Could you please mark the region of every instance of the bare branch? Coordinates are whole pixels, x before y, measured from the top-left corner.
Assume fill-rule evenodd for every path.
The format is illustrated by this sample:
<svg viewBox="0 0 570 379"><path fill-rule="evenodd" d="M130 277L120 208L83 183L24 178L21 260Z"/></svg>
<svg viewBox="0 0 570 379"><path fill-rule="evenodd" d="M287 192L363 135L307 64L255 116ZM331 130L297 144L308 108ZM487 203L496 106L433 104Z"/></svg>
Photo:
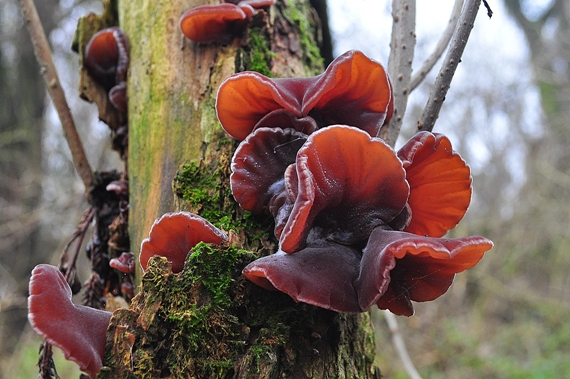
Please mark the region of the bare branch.
<svg viewBox="0 0 570 379"><path fill-rule="evenodd" d="M419 374L412 361L409 355L406 347L405 342L401 334L396 318L394 314L387 310L383 310L383 312L390 330L392 334L393 343L398 354L403 363L405 369L409 376L413 379L422 379L421 375Z"/></svg>
<svg viewBox="0 0 570 379"><path fill-rule="evenodd" d="M87 192L91 189L94 179L93 174L77 131L54 65L51 53L43 27L40 20L33 0L19 0L20 4L27 27L29 31L37 60L40 66L41 72L48 89L51 98L58 113L67 142L71 152L74 165L84 184Z"/></svg>
<svg viewBox="0 0 570 379"><path fill-rule="evenodd" d="M466 4L458 22L458 26L452 40L439 73L434 84L426 105L418 123L418 131L432 131L444 101L456 69L460 61L474 23L481 1L482 0L467 0Z"/></svg>
<svg viewBox="0 0 570 379"><path fill-rule="evenodd" d="M425 78L440 58L449 44L457 25L458 20L465 0L455 0L448 24L441 36L434 50L423 63L418 72L413 75L410 82L410 91L413 91Z"/></svg>
<svg viewBox="0 0 570 379"><path fill-rule="evenodd" d="M388 72L392 81L394 98L394 114L389 123L381 128L378 134L384 141L393 147L399 134L407 105L408 98L410 91L409 87L416 40L415 28L416 8L416 0L393 0L392 5L392 11L393 23L392 30L391 49L388 66Z"/></svg>

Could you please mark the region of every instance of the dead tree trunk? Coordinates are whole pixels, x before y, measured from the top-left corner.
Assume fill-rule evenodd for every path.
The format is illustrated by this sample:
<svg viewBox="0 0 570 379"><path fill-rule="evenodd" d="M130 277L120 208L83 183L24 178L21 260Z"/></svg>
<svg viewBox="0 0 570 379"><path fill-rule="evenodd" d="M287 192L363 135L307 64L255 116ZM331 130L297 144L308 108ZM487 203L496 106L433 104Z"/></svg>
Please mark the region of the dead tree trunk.
<svg viewBox="0 0 570 379"><path fill-rule="evenodd" d="M276 77L308 76L322 72L323 66L316 39L317 19L307 0L279 1L266 12L257 12L243 37L229 45L201 45L184 38L177 27L182 12L200 4L196 1L161 0L150 2L122 1L119 6L119 20L129 39L131 54L128 84L129 116L130 236L135 254L155 219L167 211L190 210L234 235L233 243L216 248L202 244L193 249L184 270L179 274L172 274L166 261L154 258L141 281L141 287L130 308L116 311L111 321L104 367L99 378L379 378L380 372L373 366L374 348L372 327L367 313L354 315L341 314L294 302L286 295L261 289L244 280L240 270L256 257L274 252L276 247L270 218L248 216L234 203L228 184L231 158L237 143L228 138L217 121L214 108L217 89L223 79L237 71L252 70Z"/></svg>

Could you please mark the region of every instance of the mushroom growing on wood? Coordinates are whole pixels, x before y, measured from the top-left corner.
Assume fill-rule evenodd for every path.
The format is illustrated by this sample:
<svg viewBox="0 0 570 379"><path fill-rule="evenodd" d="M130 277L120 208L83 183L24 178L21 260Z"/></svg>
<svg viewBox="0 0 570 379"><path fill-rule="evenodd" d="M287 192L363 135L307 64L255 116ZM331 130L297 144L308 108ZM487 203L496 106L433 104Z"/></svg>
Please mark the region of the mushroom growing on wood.
<svg viewBox="0 0 570 379"><path fill-rule="evenodd" d="M199 216L188 212L177 212L165 214L154 222L151 228L148 238L144 239L141 245L141 249L139 259L142 269L146 270L149 259L155 255L165 256L172 264L172 271L175 273L182 271L187 256L191 249L200 242L219 244L223 241L227 240L227 236L220 230L206 220Z"/></svg>
<svg viewBox="0 0 570 379"><path fill-rule="evenodd" d="M129 62L129 47L126 35L119 27L111 27L99 31L93 35L86 47L85 53L84 64L90 74L108 93L109 99L116 109L122 112L127 112L126 78Z"/></svg>
<svg viewBox="0 0 570 379"><path fill-rule="evenodd" d="M35 331L49 343L56 346L62 350L66 358L77 363L82 371L88 373L93 379L101 369L106 340L106 332L112 313L72 303L72 292L64 277L57 267L45 264L40 264L33 269L29 285L28 312L28 320Z"/></svg>
<svg viewBox="0 0 570 379"><path fill-rule="evenodd" d="M189 10L182 15L179 22L179 26L183 34L188 38L196 42L203 43L212 43L216 42L225 44L229 43L236 37L240 37L244 32L248 24L256 9L266 8L274 4L274 0L252 0L248 1L228 1L224 4L198 6Z"/></svg>
<svg viewBox="0 0 570 379"><path fill-rule="evenodd" d="M341 312L363 312L374 304L400 315L413 315L412 301L427 301L435 299L447 291L456 274L474 266L494 244L484 237L470 237L451 239L433 237L442 235L457 224L467 210L471 194L471 178L469 168L452 148L447 138L426 132L415 136L397 154L382 141L357 128L341 125L335 125L320 129L309 136L297 153L294 164L289 156L282 164L270 163L281 171L287 165L280 185L268 192L268 183L258 178L261 168L257 166L257 151L265 149L258 147L254 149L256 136L267 133L267 127L256 130L242 143L247 145L239 155L242 161L252 160L246 165L241 165L239 175L243 183L250 179L252 188L261 183L258 197L269 196L271 206L276 204L282 208L272 212L276 220L276 235L281 243L279 252L252 262L242 271L246 278L267 289L275 289L287 293L295 300ZM434 201L442 210L438 215L436 207L425 206L424 201ZM269 182L280 183L274 172ZM257 138L262 145L264 138Z"/></svg>
<svg viewBox="0 0 570 379"><path fill-rule="evenodd" d="M376 136L379 128L392 117L392 88L386 72L380 63L372 60L359 51L350 51L335 59L323 74L307 78L287 78L271 79L255 72L242 72L233 75L224 80L218 91L216 105L218 118L226 132L236 139L243 140L257 127L266 127L292 128L309 135L319 128L335 124L344 124L354 126L366 131L370 136Z"/></svg>

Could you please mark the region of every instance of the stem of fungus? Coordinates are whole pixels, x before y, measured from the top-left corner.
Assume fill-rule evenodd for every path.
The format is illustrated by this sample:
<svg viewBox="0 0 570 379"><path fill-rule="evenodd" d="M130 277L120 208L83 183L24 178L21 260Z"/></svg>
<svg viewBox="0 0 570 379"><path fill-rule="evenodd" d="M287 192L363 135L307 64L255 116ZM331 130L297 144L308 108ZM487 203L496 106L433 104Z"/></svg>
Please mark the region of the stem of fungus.
<svg viewBox="0 0 570 379"><path fill-rule="evenodd" d="M440 58L449 44L457 25L460 14L464 4L464 0L455 0L448 24L441 36L433 51L423 63L419 70L413 74L409 86L412 92L426 77Z"/></svg>
<svg viewBox="0 0 570 379"><path fill-rule="evenodd" d="M457 28L452 39L450 46L438 75L432 89L426 105L418 123L418 131L429 131L431 132L438 117L444 100L450 85L456 69L460 61L471 31L480 6L481 0L467 0L463 11L459 19Z"/></svg>
<svg viewBox="0 0 570 379"><path fill-rule="evenodd" d="M416 0L393 0L392 5L392 14L393 20L392 29L391 50L388 63L388 73L392 81L394 100L394 115L388 124L383 126L379 131L378 136L391 146L394 147L400 131L407 105L410 89L410 81L412 69L412 65L416 42L415 26L416 18Z"/></svg>
<svg viewBox="0 0 570 379"><path fill-rule="evenodd" d="M405 369L411 379L423 379L419 373L415 367L409 355L403 338L400 331L395 315L388 310L382 310L391 333L394 345L399 356L403 363Z"/></svg>
<svg viewBox="0 0 570 379"><path fill-rule="evenodd" d="M19 3L30 34L36 57L50 96L58 113L67 142L71 152L74 165L83 182L87 193L91 189L94 181L94 175L88 161L81 141L76 128L68 105L53 62L51 53L46 36L33 0L20 0Z"/></svg>

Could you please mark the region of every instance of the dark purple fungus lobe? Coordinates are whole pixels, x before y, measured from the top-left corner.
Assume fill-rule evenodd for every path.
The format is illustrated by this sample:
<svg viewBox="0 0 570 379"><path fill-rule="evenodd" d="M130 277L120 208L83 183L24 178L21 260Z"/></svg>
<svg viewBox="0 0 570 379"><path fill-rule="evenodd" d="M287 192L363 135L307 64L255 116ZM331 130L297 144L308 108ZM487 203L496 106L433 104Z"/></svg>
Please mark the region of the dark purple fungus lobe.
<svg viewBox="0 0 570 379"><path fill-rule="evenodd" d="M33 269L29 284L28 313L28 319L35 332L51 344L61 349L67 359L76 362L82 370L94 378L101 369L106 340L106 332L112 313L72 303L72 292L64 277L57 267L45 264L40 264Z"/></svg>
<svg viewBox="0 0 570 379"><path fill-rule="evenodd" d="M124 252L117 258L112 258L109 262L110 267L114 268L123 273L130 274L135 274L135 255L131 252Z"/></svg>
<svg viewBox="0 0 570 379"><path fill-rule="evenodd" d="M312 134L297 154L297 159L285 184L294 200L290 215L283 228L280 238L280 248L287 253L294 253L305 246L310 233L312 238L329 240L348 245L365 241L374 227L386 225L402 212L406 204L409 192L403 167L392 148L379 139L370 137L366 132L352 127L336 125L324 128Z"/></svg>
<svg viewBox="0 0 570 379"><path fill-rule="evenodd" d="M265 289L281 291L292 297L295 301L309 304L339 312L360 312L358 301L358 296L352 283L358 275L358 270L360 259L360 252L350 247L336 244L328 244L322 246L305 248L293 254L288 254L282 251L275 254L258 259L247 266L243 271L244 276L249 280Z"/></svg>
<svg viewBox="0 0 570 379"><path fill-rule="evenodd" d="M232 173L230 179L232 194L242 208L257 213L266 210L271 199L285 190L284 181L284 173L288 166L294 163L297 152L307 140L307 136L292 129L260 128L250 135L240 144L233 157L231 167Z"/></svg>
<svg viewBox="0 0 570 379"><path fill-rule="evenodd" d="M187 256L191 249L200 242L219 244L223 241L227 240L227 236L220 230L206 220L199 216L188 212L177 212L175 213L168 213L156 220L150 230L149 237L143 240L139 258L142 269L146 270L149 259L154 255L165 256L172 264L172 271L175 273L182 271Z"/></svg>
<svg viewBox="0 0 570 379"><path fill-rule="evenodd" d="M94 34L86 46L84 64L90 74L98 83L102 85L109 94L109 100L120 112L127 112L127 101L126 86L127 72L129 64L129 47L127 38L123 31L118 27L110 27L102 30Z"/></svg>
<svg viewBox="0 0 570 379"><path fill-rule="evenodd" d="M312 134L317 128L337 124L344 124L354 126L366 131L370 136L376 136L379 129L392 116L392 88L386 72L381 64L370 59L358 51L350 51L335 59L323 74L307 78L287 78L271 79L255 72L244 72L233 75L224 80L218 91L216 106L218 118L226 132L236 139L243 140L256 128L261 126L293 128L306 134Z"/></svg>
<svg viewBox="0 0 570 379"><path fill-rule="evenodd" d="M458 153L454 151L448 138L440 134L434 134L427 132L420 132L413 136L398 152L398 157L402 160L406 173L406 179L410 185L410 195L408 202L411 209L411 220L405 231L416 234L437 237L441 237L449 230L455 227L465 214L470 203L472 192L472 179L469 167Z"/></svg>
<svg viewBox="0 0 570 379"><path fill-rule="evenodd" d="M376 303L379 308L388 309L395 314L409 316L413 315L413 307L411 301L421 302L434 300L445 293L451 285L456 274L474 266L481 260L485 252L493 247L493 243L484 237L474 236L453 239L425 237L403 232L385 230L378 228L373 231L363 252L359 276L354 285L358 292L360 308L364 310Z"/></svg>

